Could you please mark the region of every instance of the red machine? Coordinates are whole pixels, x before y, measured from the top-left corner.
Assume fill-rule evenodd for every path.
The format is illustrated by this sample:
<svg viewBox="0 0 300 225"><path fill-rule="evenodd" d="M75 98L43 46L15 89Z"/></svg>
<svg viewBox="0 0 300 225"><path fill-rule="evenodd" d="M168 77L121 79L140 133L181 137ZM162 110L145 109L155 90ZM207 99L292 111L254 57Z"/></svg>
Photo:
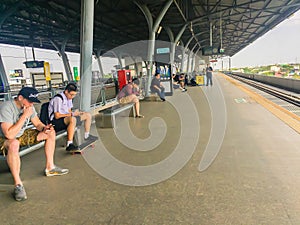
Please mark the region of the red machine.
<svg viewBox="0 0 300 225"><path fill-rule="evenodd" d="M120 70L119 69L118 74L119 89L120 91L123 87L124 86L130 82L132 81L131 71L129 70Z"/></svg>

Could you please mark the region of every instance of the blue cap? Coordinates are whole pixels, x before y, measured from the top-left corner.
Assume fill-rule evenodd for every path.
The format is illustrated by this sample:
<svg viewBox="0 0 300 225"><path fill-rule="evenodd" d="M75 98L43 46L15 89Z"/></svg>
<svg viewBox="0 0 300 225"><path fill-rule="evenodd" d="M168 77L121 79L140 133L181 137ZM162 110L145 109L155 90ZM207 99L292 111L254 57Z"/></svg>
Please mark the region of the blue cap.
<svg viewBox="0 0 300 225"><path fill-rule="evenodd" d="M38 92L35 88L29 87L24 87L19 91L18 95L20 95L27 99L27 100L31 102L35 102L40 103L40 100L36 97L38 97Z"/></svg>

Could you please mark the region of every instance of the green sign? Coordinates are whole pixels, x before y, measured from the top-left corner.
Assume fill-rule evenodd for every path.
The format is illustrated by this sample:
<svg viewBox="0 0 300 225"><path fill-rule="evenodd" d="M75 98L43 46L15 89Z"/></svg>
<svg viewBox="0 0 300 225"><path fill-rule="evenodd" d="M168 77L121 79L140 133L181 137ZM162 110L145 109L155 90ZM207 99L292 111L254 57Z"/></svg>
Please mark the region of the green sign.
<svg viewBox="0 0 300 225"><path fill-rule="evenodd" d="M74 79L76 81L78 81L80 78L78 72L78 67L73 67Z"/></svg>

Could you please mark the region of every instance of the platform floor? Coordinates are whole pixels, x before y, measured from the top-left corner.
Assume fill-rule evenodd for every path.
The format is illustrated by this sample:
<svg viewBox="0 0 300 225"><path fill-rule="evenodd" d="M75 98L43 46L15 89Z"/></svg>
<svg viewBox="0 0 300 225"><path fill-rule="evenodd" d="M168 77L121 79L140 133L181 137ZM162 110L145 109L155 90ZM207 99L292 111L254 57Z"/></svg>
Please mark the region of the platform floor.
<svg viewBox="0 0 300 225"><path fill-rule="evenodd" d="M113 156L123 162L137 166L155 164L169 156L176 146L181 134L180 118L169 101L182 95L189 95L195 104L199 118L200 134L195 151L188 163L171 178L156 184L138 187L122 185L105 178L91 168L82 156L66 154L61 142L57 143L56 164L70 169L70 174L59 177L43 177L44 157L42 149L22 157L22 176L28 197L25 202L16 202L10 194L13 188L11 174L0 172L0 224L65 224L130 225L174 225L251 224L300 224L300 137L298 132L291 128L259 104L247 94L222 76L215 74L213 87L190 87L186 93L177 92L165 102L143 102L141 112L145 115L144 119L130 118L130 124L134 133L140 138L147 138L150 134L148 127L149 120L155 116L163 118L168 127L167 133L162 143L151 152L137 152L121 144L116 138L112 129L97 129L103 143ZM210 138L213 124L210 106L206 96L217 87L217 82L220 86L226 103L226 132L219 153L211 165L201 173L198 169L199 164ZM160 126L153 126L153 131L160 132ZM97 151L100 145L94 148L87 151ZM96 116L96 126L100 125ZM190 118L191 123L197 120ZM191 135L195 130L189 130Z"/></svg>

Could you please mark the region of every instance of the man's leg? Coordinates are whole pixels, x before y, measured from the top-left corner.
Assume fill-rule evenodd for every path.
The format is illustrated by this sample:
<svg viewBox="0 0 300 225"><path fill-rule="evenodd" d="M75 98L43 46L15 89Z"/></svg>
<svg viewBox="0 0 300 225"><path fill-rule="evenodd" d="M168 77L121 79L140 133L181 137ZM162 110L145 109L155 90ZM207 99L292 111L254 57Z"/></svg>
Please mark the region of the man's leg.
<svg viewBox="0 0 300 225"><path fill-rule="evenodd" d="M163 87L161 87L160 96L161 99L164 100L165 100L165 88Z"/></svg>
<svg viewBox="0 0 300 225"><path fill-rule="evenodd" d="M14 139L12 140L6 140L4 143L5 148L8 150L7 157L7 162L8 164L15 183L14 194L15 200L20 201L26 200L27 199L27 195L24 187L21 180L20 175L21 159L20 161L19 150L20 144L18 140Z"/></svg>
<svg viewBox="0 0 300 225"><path fill-rule="evenodd" d="M80 120L85 122L84 123L85 132L88 133L90 132L91 123L92 119L92 117L91 113L87 112L82 112L82 114L80 116Z"/></svg>
<svg viewBox="0 0 300 225"><path fill-rule="evenodd" d="M76 117L72 117L74 116L70 117L65 117L64 120L64 124L68 127L66 128L67 132L67 144L66 151L70 152L74 152L79 150L78 146L74 145L73 142L76 126Z"/></svg>
<svg viewBox="0 0 300 225"><path fill-rule="evenodd" d="M46 165L46 169L49 170L53 169L55 167L54 160L54 155L55 147L56 139L55 141L56 134L54 130L50 131L50 129L47 133L43 132L39 132L37 136L37 141L40 141L45 140L45 144L44 149L45 147Z"/></svg>
<svg viewBox="0 0 300 225"><path fill-rule="evenodd" d="M64 120L64 122L67 126L67 138L68 142L73 142L74 134L75 134L76 122L76 118L74 117L65 117Z"/></svg>
<svg viewBox="0 0 300 225"><path fill-rule="evenodd" d="M123 103L128 103L132 102L135 103L135 107L136 117L142 116L140 114L140 105L138 97L134 94L132 94L126 97L126 101Z"/></svg>
<svg viewBox="0 0 300 225"><path fill-rule="evenodd" d="M132 102L136 103L135 104L135 107L136 117L140 117L141 116L140 113L140 105L139 100L136 95L135 97L134 95L134 99L133 97Z"/></svg>
<svg viewBox="0 0 300 225"><path fill-rule="evenodd" d="M45 140L45 148L46 164L45 175L48 176L55 176L67 174L70 171L67 169L63 169L59 167L54 164L54 157L56 138L56 134L54 130L48 130L50 131L43 132L43 131L38 133L36 140L39 141Z"/></svg>
<svg viewBox="0 0 300 225"><path fill-rule="evenodd" d="M212 85L212 76L210 74L208 77L208 84Z"/></svg>
<svg viewBox="0 0 300 225"><path fill-rule="evenodd" d="M11 140L6 140L4 143L5 148L8 150L7 156L7 162L14 180L15 184L16 185L21 184L22 186L22 182L20 176L20 172L21 162L19 154L19 141L15 139Z"/></svg>

